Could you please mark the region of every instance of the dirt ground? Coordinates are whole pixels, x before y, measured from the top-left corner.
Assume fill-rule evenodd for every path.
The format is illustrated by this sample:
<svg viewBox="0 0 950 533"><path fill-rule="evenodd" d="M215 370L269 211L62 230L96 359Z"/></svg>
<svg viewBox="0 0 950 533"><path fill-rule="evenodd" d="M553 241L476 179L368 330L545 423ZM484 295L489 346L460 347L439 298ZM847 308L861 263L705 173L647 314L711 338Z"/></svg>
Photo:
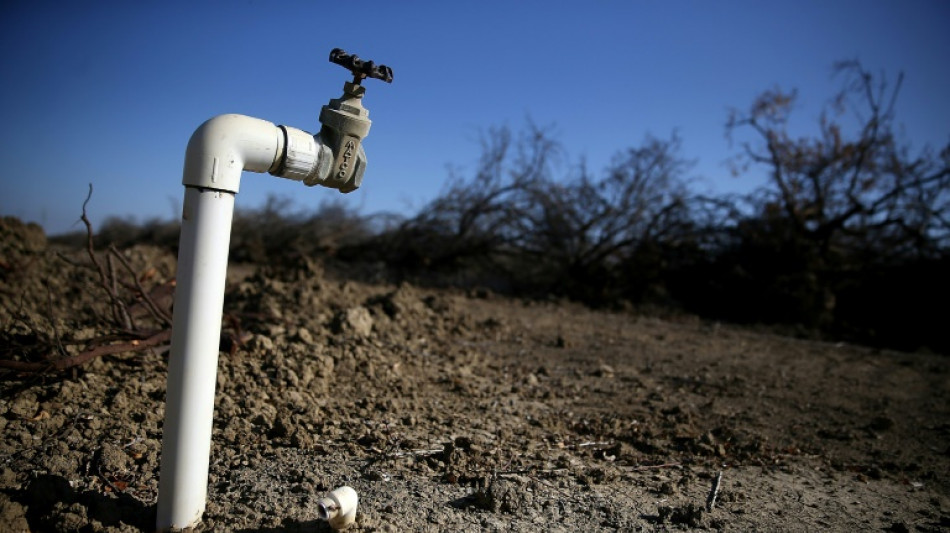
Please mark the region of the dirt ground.
<svg viewBox="0 0 950 533"><path fill-rule="evenodd" d="M225 307L232 324L220 358L207 510L200 530L255 532L330 531L317 517L316 503L327 491L347 483L360 493L356 532L437 531L950 531L950 357L924 353L900 353L796 339L689 317L597 312L567 302L523 302L476 290L465 292L347 281L308 260L282 269L232 264ZM150 531L155 520L168 348L106 356L65 372L36 374L0 368L0 531ZM81 250L63 251L47 245L41 230L5 221L0 231L0 359L40 361L42 339L54 339L68 356L102 333L103 298ZM174 278L174 256L141 245L122 252L143 279L158 287ZM718 479L715 502L708 502Z"/></svg>

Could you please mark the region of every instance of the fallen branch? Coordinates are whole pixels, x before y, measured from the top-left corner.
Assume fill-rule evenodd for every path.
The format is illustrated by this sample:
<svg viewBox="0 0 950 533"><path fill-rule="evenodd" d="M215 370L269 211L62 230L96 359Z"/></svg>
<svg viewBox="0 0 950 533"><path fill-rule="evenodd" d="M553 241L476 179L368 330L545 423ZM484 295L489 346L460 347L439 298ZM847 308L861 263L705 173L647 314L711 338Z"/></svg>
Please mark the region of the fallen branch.
<svg viewBox="0 0 950 533"><path fill-rule="evenodd" d="M170 309L158 305L150 292L143 286L130 262L113 246L109 247L102 262L95 252L93 227L87 215L87 207L92 195L93 189L90 183L87 196L82 206L82 214L80 218L86 229L86 252L93 269L98 276L98 286L106 294L110 312L95 317L106 324L112 331L87 341L82 352L68 357L63 345L76 343L62 339L54 317L52 301L52 295L48 292L47 313L54 335L51 340L33 323L25 324L43 340L38 348L45 354L42 361L23 361L11 359L0 359L0 368L19 372L38 373L63 370L79 366L101 356L143 350L169 342L171 334L172 315ZM131 310L140 307L146 312L141 317L150 317L159 325L156 330L137 326ZM73 266L89 268L84 265L79 265L64 256L59 256ZM131 279L130 283L124 280L115 262ZM133 298L137 301L131 309L129 303Z"/></svg>
<svg viewBox="0 0 950 533"><path fill-rule="evenodd" d="M33 372L60 371L84 364L98 357L127 352L139 351L159 345L169 341L171 337L171 330L163 330L148 337L118 344L100 345L75 355L41 362L32 362L9 360L0 360L0 368L24 372Z"/></svg>
<svg viewBox="0 0 950 533"><path fill-rule="evenodd" d="M658 469L669 468L677 468L681 466L681 463L675 462L667 463L652 465L643 465L635 466L621 467L625 470L630 471L642 471Z"/></svg>

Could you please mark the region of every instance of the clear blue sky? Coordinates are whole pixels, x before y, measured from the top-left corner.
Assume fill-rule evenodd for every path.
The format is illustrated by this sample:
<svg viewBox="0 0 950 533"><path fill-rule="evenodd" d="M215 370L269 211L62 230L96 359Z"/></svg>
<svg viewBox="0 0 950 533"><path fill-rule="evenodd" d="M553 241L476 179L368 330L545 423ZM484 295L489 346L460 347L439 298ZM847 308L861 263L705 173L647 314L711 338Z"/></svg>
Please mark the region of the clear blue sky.
<svg viewBox="0 0 950 533"><path fill-rule="evenodd" d="M174 218L184 190L180 184L185 145L197 125L219 113L241 113L316 132L320 107L340 92L346 73L326 60L330 49L339 47L393 67L395 83L368 82L365 103L375 124L366 142L369 165L362 189L342 198L365 212L413 212L442 190L449 165L470 169L479 155L478 133L498 124L520 129L527 116L540 125L552 124L572 160L585 156L591 169L601 169L616 151L640 143L648 132L663 137L677 129L683 140L682 156L698 160L694 170L713 191L742 191L761 183L761 176L731 177L722 162L733 152L723 134L729 107L747 107L758 92L776 86L799 89L802 134L839 85L830 76L833 61L856 58L872 71L906 72L897 115L914 147L946 144L950 137L950 3L943 1L653 1L291 2L247 1L159 2L30 2L9 0L0 9L0 213L42 223L51 234L74 229L89 181L96 187L89 211L95 224L110 215ZM255 207L270 193L294 197L300 206L315 205L338 192L245 172L237 206Z"/></svg>

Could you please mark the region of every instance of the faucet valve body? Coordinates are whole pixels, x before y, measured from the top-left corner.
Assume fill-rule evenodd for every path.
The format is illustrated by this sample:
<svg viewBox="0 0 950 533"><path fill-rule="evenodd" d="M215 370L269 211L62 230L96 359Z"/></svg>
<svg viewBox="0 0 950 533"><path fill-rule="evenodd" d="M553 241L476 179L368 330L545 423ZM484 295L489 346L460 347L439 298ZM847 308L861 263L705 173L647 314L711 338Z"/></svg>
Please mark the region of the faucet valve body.
<svg viewBox="0 0 950 533"><path fill-rule="evenodd" d="M331 51L329 60L349 70L353 75L353 81L344 83L343 94L340 98L334 99L321 109L320 120L323 126L318 136L320 142L330 147L333 158L329 173L319 184L338 189L343 193L351 192L360 186L366 166L366 156L361 143L368 134L371 124L368 110L361 105L365 90L361 83L365 78L375 78L391 84L393 77L392 69L384 65L377 65L372 61L364 61L354 54L349 54L338 48Z"/></svg>
<svg viewBox="0 0 950 533"><path fill-rule="evenodd" d="M371 124L368 110L362 106L361 97L365 91L363 87L347 82L344 89L344 95L340 98L331 100L329 104L323 107L320 114L320 121L323 125L319 137L322 142L329 146L334 157L328 175L322 185L335 188L345 193L354 190L360 186L366 165L366 157L361 142L368 135Z"/></svg>
<svg viewBox="0 0 950 533"><path fill-rule="evenodd" d="M391 84L393 77L392 69L384 65L377 65L371 61L365 61L340 49L334 49L330 55L330 61L350 70L354 80L345 82L342 97L330 100L322 109L319 117L322 127L317 136L295 128L280 126L283 133L282 156L280 164L272 173L278 176L299 181L309 186L319 185L337 189L343 193L351 192L360 187L368 159L361 143L368 134L371 126L368 110L362 105L362 98L367 90L359 83L366 78L376 78Z"/></svg>

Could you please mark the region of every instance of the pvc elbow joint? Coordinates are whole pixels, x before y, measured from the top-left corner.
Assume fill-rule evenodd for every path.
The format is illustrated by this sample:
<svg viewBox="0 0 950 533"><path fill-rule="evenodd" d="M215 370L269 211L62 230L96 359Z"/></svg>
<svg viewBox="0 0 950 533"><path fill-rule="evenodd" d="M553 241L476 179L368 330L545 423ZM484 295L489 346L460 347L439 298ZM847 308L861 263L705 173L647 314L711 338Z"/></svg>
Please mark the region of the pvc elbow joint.
<svg viewBox="0 0 950 533"><path fill-rule="evenodd" d="M282 132L268 121L237 114L226 114L211 118L199 126L190 138L186 151L183 185L225 191L235 193L239 192L240 178L242 170L257 172L268 172L277 168L285 141Z"/></svg>
<svg viewBox="0 0 950 533"><path fill-rule="evenodd" d="M300 181L309 186L320 185L350 193L360 186L366 164L366 156L361 146L355 147L340 146L338 155L331 144L323 141L323 132L315 136L303 130L286 126L276 126L271 122L242 115L228 114L217 116L203 123L192 135L186 151L183 185L239 193L241 171L268 172L276 176ZM345 161L349 170L332 174L333 167L338 160Z"/></svg>
<svg viewBox="0 0 950 533"><path fill-rule="evenodd" d="M327 521L332 529L337 530L341 530L346 528L355 523L358 503L358 496L355 490L347 485L334 490L318 502L318 514L321 519Z"/></svg>

